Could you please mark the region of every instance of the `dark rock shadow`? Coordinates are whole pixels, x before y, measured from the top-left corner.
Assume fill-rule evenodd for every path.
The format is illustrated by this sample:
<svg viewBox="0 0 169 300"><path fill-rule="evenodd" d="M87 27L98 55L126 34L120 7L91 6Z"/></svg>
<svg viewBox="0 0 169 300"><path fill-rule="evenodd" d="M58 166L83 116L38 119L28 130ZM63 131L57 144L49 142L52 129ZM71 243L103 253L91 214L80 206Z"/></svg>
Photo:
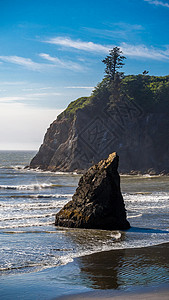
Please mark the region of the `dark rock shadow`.
<svg viewBox="0 0 169 300"><path fill-rule="evenodd" d="M158 233L162 234L169 233L168 231L164 230L157 229L147 228L135 227L131 227L129 230L129 232L138 233L136 232L141 233Z"/></svg>

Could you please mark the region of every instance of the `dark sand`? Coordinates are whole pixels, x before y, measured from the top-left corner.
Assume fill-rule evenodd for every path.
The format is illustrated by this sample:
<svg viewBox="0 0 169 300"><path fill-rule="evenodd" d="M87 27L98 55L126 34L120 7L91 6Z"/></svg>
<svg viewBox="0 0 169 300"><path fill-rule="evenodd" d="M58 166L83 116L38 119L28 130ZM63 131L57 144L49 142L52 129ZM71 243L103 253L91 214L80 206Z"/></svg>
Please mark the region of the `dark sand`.
<svg viewBox="0 0 169 300"><path fill-rule="evenodd" d="M83 279L87 287L93 290L85 293L74 294L57 298L59 300L63 300L86 299L84 300L93 299L101 299L127 300L138 299L147 300L151 299L156 300L169 300L169 243L167 243L151 247L128 249L113 251L102 252L88 256L82 257L76 259L80 268L80 275Z"/></svg>
<svg viewBox="0 0 169 300"><path fill-rule="evenodd" d="M139 291L131 293L118 292L112 292L110 296L110 293L107 294L106 292L102 293L89 293L91 294L86 293L77 295L68 296L57 298L57 300L97 300L95 299L102 300L169 300L169 288L165 287L163 291L162 289L157 290L152 288L152 290L150 291L145 292L143 289L140 289Z"/></svg>

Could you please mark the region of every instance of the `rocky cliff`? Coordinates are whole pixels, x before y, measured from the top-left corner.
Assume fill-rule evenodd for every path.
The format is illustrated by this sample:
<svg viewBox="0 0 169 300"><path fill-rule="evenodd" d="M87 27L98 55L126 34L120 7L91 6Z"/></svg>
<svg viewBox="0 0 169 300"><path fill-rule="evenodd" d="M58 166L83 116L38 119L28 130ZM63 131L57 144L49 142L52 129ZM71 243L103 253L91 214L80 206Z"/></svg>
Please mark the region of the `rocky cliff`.
<svg viewBox="0 0 169 300"><path fill-rule="evenodd" d="M129 229L130 225L126 218L126 213L123 198L120 189L120 178L117 170L118 164L119 159L116 153L111 153L107 159L101 161L97 164L88 169L88 170L81 178L77 189L71 201L66 204L56 216L55 225L67 227L79 228L102 229L112 230L121 229Z"/></svg>
<svg viewBox="0 0 169 300"><path fill-rule="evenodd" d="M169 108L169 96L163 96L164 100L161 105L156 104L156 99L158 100L159 96L155 98L151 104L151 98L146 89L144 92L140 89L135 96L135 89L127 83L127 92L123 93L118 99L112 99L112 95L101 88L96 94L90 97L84 97L72 102L64 112L52 123L45 136L44 141L35 157L31 161L30 167L53 171L72 171L83 172L91 166L107 156L114 151L118 152L120 159L119 171L122 173L149 173L153 174L160 173L169 173Z"/></svg>

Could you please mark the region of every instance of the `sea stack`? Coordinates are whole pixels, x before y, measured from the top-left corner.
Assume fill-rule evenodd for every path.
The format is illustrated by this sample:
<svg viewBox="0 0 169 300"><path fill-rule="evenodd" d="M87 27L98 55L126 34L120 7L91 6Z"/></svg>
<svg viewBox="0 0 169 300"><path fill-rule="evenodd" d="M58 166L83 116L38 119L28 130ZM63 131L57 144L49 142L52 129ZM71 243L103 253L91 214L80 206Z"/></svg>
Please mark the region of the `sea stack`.
<svg viewBox="0 0 169 300"><path fill-rule="evenodd" d="M99 229L112 230L122 230L129 229L130 225L126 218L126 212L123 198L121 193L120 186L120 177L118 173L118 166L119 158L115 151L114 153L110 154L108 158L104 160L102 160L97 164L90 167L86 173L80 178L77 190L73 196L72 200L65 205L56 216L55 225L59 226L77 228Z"/></svg>

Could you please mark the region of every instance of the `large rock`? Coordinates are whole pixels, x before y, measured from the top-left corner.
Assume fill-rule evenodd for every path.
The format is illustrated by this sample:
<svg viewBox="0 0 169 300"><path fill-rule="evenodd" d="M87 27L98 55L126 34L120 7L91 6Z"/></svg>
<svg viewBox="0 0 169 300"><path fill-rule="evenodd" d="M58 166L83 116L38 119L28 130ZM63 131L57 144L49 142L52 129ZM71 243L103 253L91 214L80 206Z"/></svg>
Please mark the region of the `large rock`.
<svg viewBox="0 0 169 300"><path fill-rule="evenodd" d="M119 158L115 152L109 155L108 159L102 160L97 164L91 167L81 178L77 189L71 201L66 204L56 216L55 225L67 227L105 229L109 230L120 229L129 229L130 225L126 218L126 212L124 203L122 195L120 189L120 178L117 170Z"/></svg>
<svg viewBox="0 0 169 300"><path fill-rule="evenodd" d="M43 143L35 157L31 161L30 168L38 168L49 171L60 171L84 173L90 167L109 155L112 151L116 151L120 157L119 173L146 173L155 174L165 173L169 174L169 161L168 157L169 153L169 116L168 112L145 112L132 101L124 99L115 106L111 105L109 101L105 99L101 100L94 99L91 105L87 105L78 109L71 118L66 114L61 115L52 123L45 136Z"/></svg>

